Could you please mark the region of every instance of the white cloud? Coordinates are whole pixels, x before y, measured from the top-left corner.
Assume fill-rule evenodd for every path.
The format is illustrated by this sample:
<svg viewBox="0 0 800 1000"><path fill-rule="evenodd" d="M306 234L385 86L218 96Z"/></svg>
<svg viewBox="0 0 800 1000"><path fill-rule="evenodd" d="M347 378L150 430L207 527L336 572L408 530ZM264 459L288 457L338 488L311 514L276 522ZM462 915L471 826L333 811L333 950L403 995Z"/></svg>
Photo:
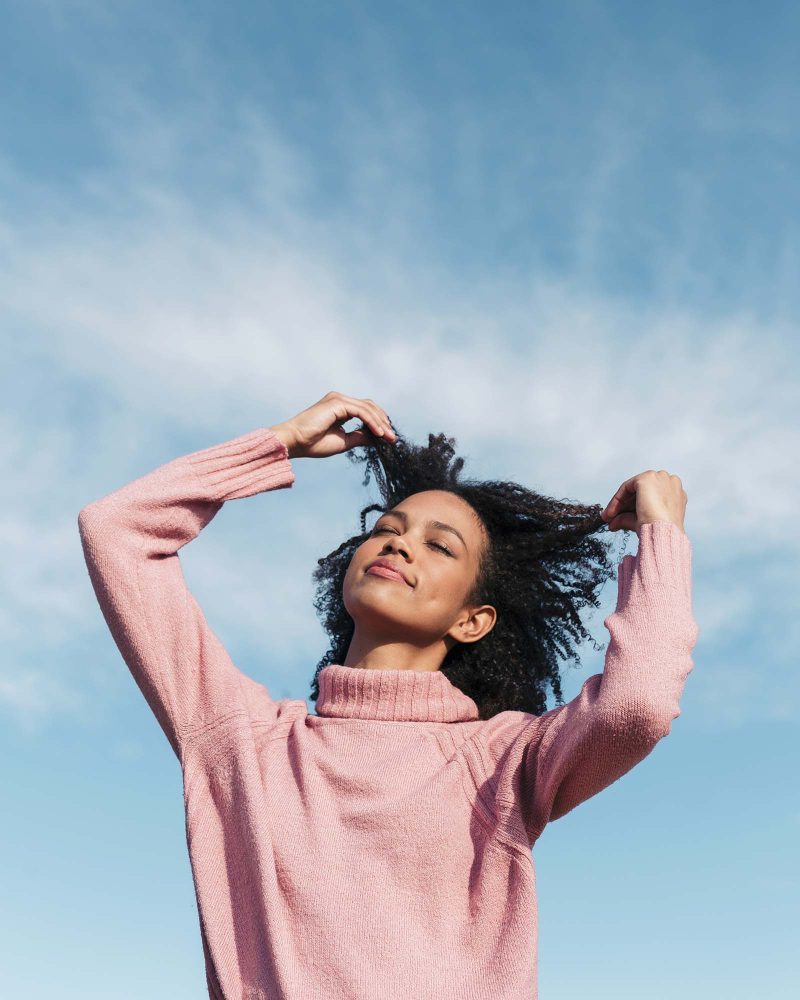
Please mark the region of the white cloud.
<svg viewBox="0 0 800 1000"><path fill-rule="evenodd" d="M320 221L306 204L315 169L264 118L251 111L242 114L225 154L225 174L242 182L241 198L229 192L212 204L181 183L185 129L139 107L139 129L130 131L112 173L93 176L77 202L65 204L42 190L35 219L9 212L1 227L0 306L21 337L7 343L7 355L23 372L41 371L42 385L61 387L32 404L19 383L7 390L0 447L5 481L21 485L8 494L0 529L7 557L0 577L3 639L8 650L62 640L73 630L98 627L96 609L87 603L74 518L96 482L99 495L146 471L150 456L175 432L216 443L223 427L232 435L286 418L333 389L378 400L403 431L419 438L434 429L454 434L468 459L467 474L512 476L547 493L604 503L624 479L649 467L678 473L689 495L686 525L695 549L695 573L756 560L780 573L798 560L798 539L788 531L798 494L798 425L794 391L798 362L781 327L766 328L747 316L713 316L653 303L646 307L587 293L580 283L544 275L511 287L488 276L480 287L466 285L441 265L434 288L424 260L415 263L402 236L426 210L409 188L395 192L405 214L392 222L398 241L387 248L374 234L385 232L370 210ZM275 580L273 569L247 554L246 542L225 555L204 541L194 569L213 597L218 618L256 643L270 641L254 579ZM312 542L305 541L281 574L281 618L287 624L281 652L288 655L314 613L307 601ZM757 631L761 604L750 577L739 576L719 595L702 598L709 637L748 616ZM28 672L11 660L0 675L0 698L23 716L46 704L50 666ZM732 671L724 699L708 697L709 708L725 723L738 721L767 663ZM323 490L292 500L324 517L329 503ZM85 681L75 671L63 683L79 688ZM66 704L61 690L50 705L55 714ZM3 184L13 192L17 180L7 169Z"/></svg>

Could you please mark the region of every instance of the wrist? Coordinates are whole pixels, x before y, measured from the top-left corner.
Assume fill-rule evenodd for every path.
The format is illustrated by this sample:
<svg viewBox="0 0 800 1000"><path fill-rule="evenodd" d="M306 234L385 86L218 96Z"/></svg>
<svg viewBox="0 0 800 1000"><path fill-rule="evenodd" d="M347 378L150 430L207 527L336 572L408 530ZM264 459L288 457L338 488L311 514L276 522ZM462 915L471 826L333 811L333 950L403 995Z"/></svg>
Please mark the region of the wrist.
<svg viewBox="0 0 800 1000"><path fill-rule="evenodd" d="M269 428L277 438L283 443L287 450L288 457L293 459L294 455L295 440L289 428L284 423L273 426Z"/></svg>
<svg viewBox="0 0 800 1000"><path fill-rule="evenodd" d="M637 529L637 535L641 536L641 529L644 524L664 522L673 524L681 530L685 535L686 533L683 523L669 517L663 516L665 517L656 517L648 518L647 520L639 522Z"/></svg>

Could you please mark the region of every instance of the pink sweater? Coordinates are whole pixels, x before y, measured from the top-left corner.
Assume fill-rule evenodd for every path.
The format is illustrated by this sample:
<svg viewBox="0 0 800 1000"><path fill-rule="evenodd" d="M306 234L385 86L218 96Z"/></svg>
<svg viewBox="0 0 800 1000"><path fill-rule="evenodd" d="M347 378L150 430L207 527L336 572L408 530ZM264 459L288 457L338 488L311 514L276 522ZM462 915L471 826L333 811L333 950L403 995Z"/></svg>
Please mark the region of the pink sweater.
<svg viewBox="0 0 800 1000"><path fill-rule="evenodd" d="M643 524L637 554L620 561L617 608L604 622L610 634L603 673L588 677L575 699L540 716L509 710L479 721L477 706L440 672L362 669L334 664L322 669L315 715L302 699L273 699L265 686L239 671L208 624L184 580L177 550L197 536L226 501L293 485L295 477L285 447L269 428L263 428L177 459L81 509L78 522L89 574L106 622L131 673L180 761L183 779L186 833L199 913L209 997L220 1000L533 1000L537 995L537 900L532 846L545 827L618 779L649 754L675 720L698 632L691 610L691 543L671 521Z"/></svg>

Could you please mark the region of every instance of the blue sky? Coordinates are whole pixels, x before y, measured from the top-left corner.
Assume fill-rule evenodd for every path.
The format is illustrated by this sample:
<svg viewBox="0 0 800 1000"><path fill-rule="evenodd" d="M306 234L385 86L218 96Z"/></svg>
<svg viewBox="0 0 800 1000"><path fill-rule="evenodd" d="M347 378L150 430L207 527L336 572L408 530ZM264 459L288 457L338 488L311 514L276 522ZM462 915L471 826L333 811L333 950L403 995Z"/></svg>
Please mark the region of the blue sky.
<svg viewBox="0 0 800 1000"><path fill-rule="evenodd" d="M797 540L798 356L800 10L787 4L246 4L27 1L2 3L0 133L0 468L7 486L0 526L6 556L0 568L0 733L4 788L0 952L5 987L12 996L192 1000L206 993L177 762L106 631L83 564L76 521L79 508L173 457L291 417L331 389L376 399L409 437L442 430L456 437L470 474L517 479L546 493L605 504L623 480L649 467L678 473L689 496L686 524L694 555L694 611L701 629L678 720L646 762L545 831L535 850L540 911L539 978L541 1000L795 997L800 986L795 955L799 889ZM365 494L357 471L343 459L296 462L293 490L231 502L181 557L188 583L235 661L279 697L304 697L326 642L311 605L314 561L354 530ZM587 645L563 685L568 698L604 661ZM600 644L616 586L587 623Z"/></svg>

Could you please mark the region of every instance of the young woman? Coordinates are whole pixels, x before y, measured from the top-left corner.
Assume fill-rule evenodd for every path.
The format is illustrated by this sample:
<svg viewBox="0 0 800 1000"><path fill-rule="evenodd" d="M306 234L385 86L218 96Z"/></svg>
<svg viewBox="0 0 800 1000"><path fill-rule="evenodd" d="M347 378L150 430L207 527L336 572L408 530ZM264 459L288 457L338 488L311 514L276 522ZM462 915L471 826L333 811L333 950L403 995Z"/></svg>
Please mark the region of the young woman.
<svg viewBox="0 0 800 1000"><path fill-rule="evenodd" d="M119 650L169 741L182 767L187 842L196 891L209 994L215 1000L430 1000L529 1000L536 997L537 908L532 847L544 828L625 774L650 753L675 720L698 632L691 608L691 545L682 527L687 497L677 476L650 469L624 482L603 511L545 497L515 483L464 480L449 438L430 436L427 448L409 446L377 403L332 392L292 419L176 459L80 510L79 527L92 585ZM272 699L267 688L235 667L186 586L177 554L231 500L294 485L293 460L345 453L377 475L383 502L363 509L360 532L318 563L316 604L332 642L313 679L314 715L302 699ZM562 703L557 656L575 654L570 639L586 635L577 613L613 572L600 533L636 530L640 548L619 563L617 608L603 621L611 636L602 673L589 677L573 701ZM546 712L546 684L551 684L559 704ZM364 520L370 510L382 511L370 531ZM342 426L354 417L363 425L348 433Z"/></svg>

